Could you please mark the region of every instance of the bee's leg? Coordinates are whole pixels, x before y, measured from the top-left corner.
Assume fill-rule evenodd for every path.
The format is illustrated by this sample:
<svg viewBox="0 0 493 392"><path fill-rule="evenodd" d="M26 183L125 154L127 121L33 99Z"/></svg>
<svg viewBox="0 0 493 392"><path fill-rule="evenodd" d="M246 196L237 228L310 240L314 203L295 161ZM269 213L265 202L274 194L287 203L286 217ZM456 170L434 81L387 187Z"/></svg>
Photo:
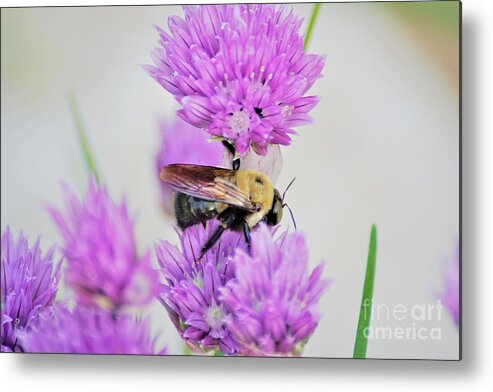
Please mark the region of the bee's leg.
<svg viewBox="0 0 493 392"><path fill-rule="evenodd" d="M245 240L246 240L248 253L251 254L251 230L247 222L245 220L243 224L243 229Z"/></svg>
<svg viewBox="0 0 493 392"><path fill-rule="evenodd" d="M232 169L235 171L239 170L240 166L240 158L238 157L236 158L234 158L232 164Z"/></svg>
<svg viewBox="0 0 493 392"><path fill-rule="evenodd" d="M209 238L203 246L202 246L200 255L199 260L201 260L207 251L211 249L219 239L225 230L227 228L221 224L220 224L214 232Z"/></svg>
<svg viewBox="0 0 493 392"><path fill-rule="evenodd" d="M225 139L222 141L223 146L231 153L234 158L236 154L236 151L234 145L229 141Z"/></svg>
<svg viewBox="0 0 493 392"><path fill-rule="evenodd" d="M209 237L205 244L202 246L199 260L201 260L205 253L212 248L219 239L223 233L226 229L230 229L234 224L237 219L235 211L231 207L224 210L224 211L219 214L218 218L221 223L216 229L213 234Z"/></svg>
<svg viewBox="0 0 493 392"><path fill-rule="evenodd" d="M222 142L224 146L232 155L232 169L235 171L239 170L240 166L240 160L239 156L236 155L236 150L234 146L227 140L223 140Z"/></svg>

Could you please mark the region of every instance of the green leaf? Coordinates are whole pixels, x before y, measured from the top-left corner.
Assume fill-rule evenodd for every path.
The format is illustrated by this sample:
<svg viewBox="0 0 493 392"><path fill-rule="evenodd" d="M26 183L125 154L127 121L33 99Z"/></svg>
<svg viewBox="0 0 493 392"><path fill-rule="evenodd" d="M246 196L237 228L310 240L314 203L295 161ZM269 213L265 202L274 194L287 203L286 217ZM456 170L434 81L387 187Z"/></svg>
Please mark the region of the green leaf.
<svg viewBox="0 0 493 392"><path fill-rule="evenodd" d="M92 152L90 148L87 134L85 130L75 97L71 92L68 96L69 103L72 115L76 129L79 141L80 147L81 148L86 166L90 174L94 176L97 182L100 182L100 177L98 173L97 167L94 160Z"/></svg>
<svg viewBox="0 0 493 392"><path fill-rule="evenodd" d="M359 317L354 349L353 358L366 358L367 345L368 341L367 335L365 337L365 332L367 334L371 319L371 313L374 283L377 247L377 232L376 225L372 224L368 254L366 271Z"/></svg>
<svg viewBox="0 0 493 392"><path fill-rule="evenodd" d="M309 43L313 32L314 26L318 16L320 9L321 4L316 2L313 6L312 12L310 18L307 30L305 35L304 46L304 50L306 51L309 46Z"/></svg>

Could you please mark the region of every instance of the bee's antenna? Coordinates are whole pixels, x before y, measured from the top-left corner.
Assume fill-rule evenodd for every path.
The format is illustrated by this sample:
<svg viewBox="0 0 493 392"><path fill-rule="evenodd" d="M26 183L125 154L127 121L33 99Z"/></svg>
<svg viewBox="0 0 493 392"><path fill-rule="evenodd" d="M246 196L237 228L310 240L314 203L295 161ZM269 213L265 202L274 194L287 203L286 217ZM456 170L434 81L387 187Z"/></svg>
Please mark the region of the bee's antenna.
<svg viewBox="0 0 493 392"><path fill-rule="evenodd" d="M291 181L287 186L284 192L283 191L282 199L282 203L284 203L285 196L287 192L293 183L296 179L296 177L291 180Z"/></svg>
<svg viewBox="0 0 493 392"><path fill-rule="evenodd" d="M297 178L293 178L287 186L285 190L282 195L282 199L281 201L283 209L285 207L289 208L288 209L295 229L296 231L297 229L296 221L295 221L293 213L291 209L287 203L284 203L285 196L287 192L296 179Z"/></svg>
<svg viewBox="0 0 493 392"><path fill-rule="evenodd" d="M295 219L293 213L291 209L287 203L285 203L281 206L283 207L287 207L290 214L291 218L292 219L295 231L297 230L297 227Z"/></svg>

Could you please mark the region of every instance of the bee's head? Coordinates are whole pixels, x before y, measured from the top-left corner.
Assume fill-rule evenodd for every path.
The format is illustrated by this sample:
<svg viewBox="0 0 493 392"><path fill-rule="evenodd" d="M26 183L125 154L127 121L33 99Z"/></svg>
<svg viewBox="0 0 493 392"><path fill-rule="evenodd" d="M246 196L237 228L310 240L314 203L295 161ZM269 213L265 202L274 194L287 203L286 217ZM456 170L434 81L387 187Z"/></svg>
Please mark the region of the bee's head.
<svg viewBox="0 0 493 392"><path fill-rule="evenodd" d="M282 219L283 207L283 201L281 196L278 190L276 188L274 191L274 196L272 206L265 218L267 224L273 226L277 225L281 220Z"/></svg>
<svg viewBox="0 0 493 392"><path fill-rule="evenodd" d="M294 181L295 177L288 185L282 196L276 188L274 192L274 197L271 209L270 210L264 219L268 225L276 226L280 222L282 218L283 209L286 205L290 213L293 224L296 231L297 228L296 223L292 212L288 204L284 202L284 200L286 193Z"/></svg>

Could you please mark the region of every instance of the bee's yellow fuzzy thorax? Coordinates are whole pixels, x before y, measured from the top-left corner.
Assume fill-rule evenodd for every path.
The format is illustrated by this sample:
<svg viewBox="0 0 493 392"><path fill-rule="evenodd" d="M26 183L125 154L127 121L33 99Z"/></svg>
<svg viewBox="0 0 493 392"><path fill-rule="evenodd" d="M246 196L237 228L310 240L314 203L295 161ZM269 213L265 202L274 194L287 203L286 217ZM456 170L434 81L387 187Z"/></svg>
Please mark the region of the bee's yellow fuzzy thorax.
<svg viewBox="0 0 493 392"><path fill-rule="evenodd" d="M249 196L250 200L255 203L260 207L258 212L252 214L246 219L250 227L254 227L268 212L271 209L274 197L274 187L269 177L263 173L253 169L240 169L236 175L236 186Z"/></svg>

